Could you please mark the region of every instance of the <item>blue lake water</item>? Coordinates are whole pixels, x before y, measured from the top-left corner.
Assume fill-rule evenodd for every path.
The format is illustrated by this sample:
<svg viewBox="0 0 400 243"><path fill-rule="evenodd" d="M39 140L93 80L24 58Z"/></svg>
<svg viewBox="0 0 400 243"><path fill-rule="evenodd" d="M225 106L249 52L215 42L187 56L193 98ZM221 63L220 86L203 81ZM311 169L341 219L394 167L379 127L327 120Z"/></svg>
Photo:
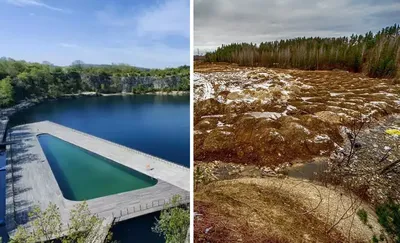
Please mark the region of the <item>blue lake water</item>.
<svg viewBox="0 0 400 243"><path fill-rule="evenodd" d="M190 103L189 96L136 95L130 96L88 97L47 102L18 113L10 119L9 127L29 123L48 120L116 143L189 167L190 163ZM151 228L159 214L156 213L127 221L113 227L114 237L122 243L137 242L164 242L163 238L152 232Z"/></svg>
<svg viewBox="0 0 400 243"><path fill-rule="evenodd" d="M135 242L144 243L164 243L165 241L163 237L149 230L154 224L156 218L159 218L161 212L157 212L140 217L140 220L135 219L122 222L112 227L113 236L113 240L122 243L137 243Z"/></svg>
<svg viewBox="0 0 400 243"><path fill-rule="evenodd" d="M1 170L0 173L0 195L5 195L6 189L5 182L6 184L6 172L5 170ZM4 150L0 150L0 168L3 168L6 164L6 154ZM4 222L5 216L5 210L0 210L0 224ZM5 209L5 197L0 197L0 209Z"/></svg>
<svg viewBox="0 0 400 243"><path fill-rule="evenodd" d="M0 171L0 195L4 195L0 197L0 221L2 224L5 220L5 207L6 197L5 199L6 191L6 171L4 170L5 171ZM8 238L7 231L3 223L1 227L0 225L0 237L2 237L3 242L7 242ZM6 153L4 150L0 150L0 167L2 167L6 165Z"/></svg>
<svg viewBox="0 0 400 243"><path fill-rule="evenodd" d="M189 96L136 95L132 96L88 97L76 99L54 101L41 104L19 113L11 117L9 126L13 126L23 124L46 120L48 120L128 147L189 167L190 155L190 117Z"/></svg>

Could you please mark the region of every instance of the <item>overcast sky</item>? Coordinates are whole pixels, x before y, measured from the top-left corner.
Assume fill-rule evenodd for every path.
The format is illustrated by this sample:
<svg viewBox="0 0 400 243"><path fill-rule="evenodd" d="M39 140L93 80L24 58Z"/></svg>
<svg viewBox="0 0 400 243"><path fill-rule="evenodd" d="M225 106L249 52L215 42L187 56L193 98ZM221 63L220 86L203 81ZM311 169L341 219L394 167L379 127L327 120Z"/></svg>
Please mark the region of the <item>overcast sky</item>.
<svg viewBox="0 0 400 243"><path fill-rule="evenodd" d="M0 57L5 56L20 60L21 59L38 62L47 61L59 65L68 65L75 60L81 60L87 63L99 64L124 63L142 67L155 68L171 67L188 64L190 60L190 0L184 0L88 0L0 0Z"/></svg>
<svg viewBox="0 0 400 243"><path fill-rule="evenodd" d="M195 4L194 23L194 37L195 53L199 48L201 52L214 49L222 44L228 44L236 42L250 42L257 43L304 36L316 36L327 37L348 36L353 33L360 34L370 31L377 31L384 27L395 24L400 24L400 0L194 0Z"/></svg>

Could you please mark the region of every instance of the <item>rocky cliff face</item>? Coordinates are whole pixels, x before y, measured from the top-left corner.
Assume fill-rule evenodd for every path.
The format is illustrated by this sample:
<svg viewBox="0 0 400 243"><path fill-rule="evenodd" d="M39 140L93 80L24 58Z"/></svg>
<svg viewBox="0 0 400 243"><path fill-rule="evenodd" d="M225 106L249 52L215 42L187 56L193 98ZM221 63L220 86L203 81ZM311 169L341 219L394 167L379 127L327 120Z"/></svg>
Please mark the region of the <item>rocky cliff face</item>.
<svg viewBox="0 0 400 243"><path fill-rule="evenodd" d="M165 77L151 76L133 76L115 77L111 77L103 75L82 75L81 78L86 85L87 85L88 89L101 89L109 87L114 86L114 92L132 92L132 89L135 88L140 87L147 90L150 89L161 90L167 88L173 89L177 87L182 81L180 76L169 76Z"/></svg>
<svg viewBox="0 0 400 243"><path fill-rule="evenodd" d="M140 86L144 88L150 88L159 90L160 89L177 87L181 81L181 78L178 76L172 76L163 78L159 77L145 76L147 77L122 77L120 82L122 87L122 92L131 92L133 87L134 88Z"/></svg>

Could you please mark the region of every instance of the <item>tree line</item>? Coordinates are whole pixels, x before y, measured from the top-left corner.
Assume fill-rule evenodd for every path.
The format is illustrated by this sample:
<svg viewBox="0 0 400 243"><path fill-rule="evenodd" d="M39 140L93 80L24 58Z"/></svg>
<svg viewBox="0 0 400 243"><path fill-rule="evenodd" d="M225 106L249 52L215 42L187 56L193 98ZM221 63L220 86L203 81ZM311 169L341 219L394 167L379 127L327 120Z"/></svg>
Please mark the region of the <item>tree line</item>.
<svg viewBox="0 0 400 243"><path fill-rule="evenodd" d="M284 68L295 68L307 70L325 70L340 69L355 72L365 72L369 77L388 78L392 78L399 75L398 71L400 64L400 25L394 24L393 26L387 27L374 34L370 31L364 35L356 35L354 34L349 37L330 38L312 37L308 38L304 37L270 42L263 42L258 45L251 43L235 43L228 45L221 45L216 51L205 54L205 60L209 62L223 62L234 63L245 66L258 66Z"/></svg>
<svg viewBox="0 0 400 243"><path fill-rule="evenodd" d="M190 82L190 70L188 66L181 66L177 68L155 69L147 69L134 67L126 64L98 65L89 65L79 61L75 61L69 66L65 67L55 66L50 63L32 63L24 61L19 61L8 58L0 58L0 107L7 107L22 100L41 97L58 97L64 94L74 94L87 91L93 91L103 93L114 93L121 92L122 88L122 77L146 77L166 78L172 76L176 76L180 78L179 84L175 87L168 88L174 90L188 91ZM142 88L140 92L155 91Z"/></svg>

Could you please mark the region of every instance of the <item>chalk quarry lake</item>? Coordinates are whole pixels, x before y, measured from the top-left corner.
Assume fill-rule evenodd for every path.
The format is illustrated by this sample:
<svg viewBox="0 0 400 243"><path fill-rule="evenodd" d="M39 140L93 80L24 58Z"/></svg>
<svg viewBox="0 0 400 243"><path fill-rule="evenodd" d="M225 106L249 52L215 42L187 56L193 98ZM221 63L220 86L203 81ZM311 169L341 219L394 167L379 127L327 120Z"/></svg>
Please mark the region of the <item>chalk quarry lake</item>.
<svg viewBox="0 0 400 243"><path fill-rule="evenodd" d="M178 164L189 167L190 163L190 99L189 95L130 95L126 96L86 97L46 102L17 113L10 118L9 127L30 123L48 120L95 136ZM164 239L151 231L158 213L154 213L116 224L113 228L114 239L122 242L127 242L134 237L136 242L164 242Z"/></svg>

